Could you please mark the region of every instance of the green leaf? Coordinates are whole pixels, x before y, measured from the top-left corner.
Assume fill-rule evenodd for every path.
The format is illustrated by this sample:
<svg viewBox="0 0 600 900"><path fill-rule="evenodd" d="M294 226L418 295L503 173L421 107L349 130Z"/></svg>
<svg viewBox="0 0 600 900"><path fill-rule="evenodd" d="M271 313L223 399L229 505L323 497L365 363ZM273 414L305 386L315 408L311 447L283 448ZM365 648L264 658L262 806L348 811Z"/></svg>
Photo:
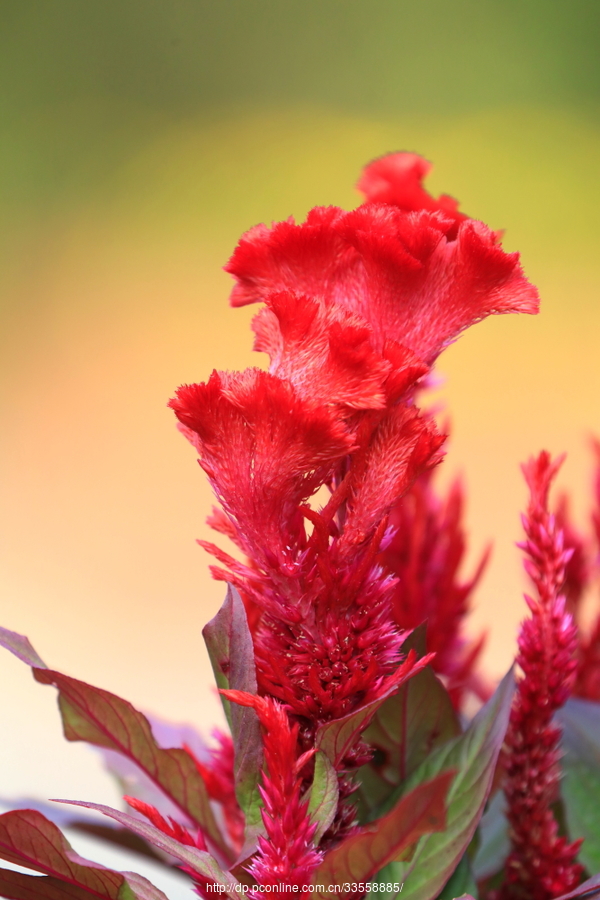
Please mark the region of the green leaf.
<svg viewBox="0 0 600 900"><path fill-rule="evenodd" d="M438 900L453 900L464 895L468 895L473 898L477 898L477 886L472 872L468 854L464 854L457 867L447 883L438 896Z"/></svg>
<svg viewBox="0 0 600 900"><path fill-rule="evenodd" d="M473 872L477 882L488 879L502 870L510 851L510 842L508 834L508 822L504 813L505 800L503 792L499 790L490 802L480 822L479 831L479 843L473 862Z"/></svg>
<svg viewBox="0 0 600 900"><path fill-rule="evenodd" d="M360 736L385 698L379 698L341 718L331 720L319 726L317 730L315 741L317 747L325 753L334 767L339 769L345 757L354 746Z"/></svg>
<svg viewBox="0 0 600 900"><path fill-rule="evenodd" d="M243 603L237 590L228 584L227 596L219 612L203 629L203 634L217 683L219 688L240 690L253 694L257 694L257 686L253 644ZM235 753L234 771L237 800L245 816L246 826L246 843L263 830L260 793L258 788L263 759L263 747L258 719L253 709L230 703L226 698L222 698L225 711L230 725Z"/></svg>
<svg viewBox="0 0 600 900"><path fill-rule="evenodd" d="M165 834L153 825L128 814L104 805L81 801L56 800L56 802L95 810L118 822L159 849L191 868L192 870L226 888L223 892L232 897L236 896L235 888L236 880L229 872L224 872L216 860L209 853L181 843Z"/></svg>
<svg viewBox="0 0 600 900"><path fill-rule="evenodd" d="M58 827L35 810L16 810L0 815L0 857L10 862L42 873L44 877L34 876L7 870L0 870L0 896L13 900L87 900L100 897L109 900L167 900L165 894L140 875L117 872L92 863L76 854Z"/></svg>
<svg viewBox="0 0 600 900"><path fill-rule="evenodd" d="M422 835L444 829L446 824L445 798L456 772L446 771L421 784L400 800L390 812L376 823L367 824L356 834L352 835L326 854L323 861L313 874L312 884L324 886L324 891L316 892L313 896L324 898L330 897L329 886L371 881L383 867L392 861L408 854L415 843Z"/></svg>
<svg viewBox="0 0 600 900"><path fill-rule="evenodd" d="M339 793L338 778L336 772L324 751L317 751L315 758L315 764L313 782L311 788L308 809L311 820L318 823L314 838L314 844L318 845L323 835L328 829L333 821L337 810Z"/></svg>
<svg viewBox="0 0 600 900"><path fill-rule="evenodd" d="M561 765L564 777L561 783L561 791L570 839L584 838L578 857L588 871L597 872L600 868L600 704L588 701L571 698L555 717L563 728L562 741L563 756Z"/></svg>
<svg viewBox="0 0 600 900"><path fill-rule="evenodd" d="M448 793L447 826L443 832L425 836L420 841L410 862L394 864L394 881L405 882L401 900L434 900L453 872L472 839L490 791L498 755L506 732L514 687L512 669L503 680L494 695L475 717L464 734L437 748L410 777L403 792L449 768L455 769L457 774Z"/></svg>
<svg viewBox="0 0 600 900"><path fill-rule="evenodd" d="M403 783L430 753L433 749L461 733L461 728L447 691L428 666L402 685L399 691L388 698L376 711L362 738L375 749L374 759L360 769L358 779L361 819L368 819L399 785ZM425 652L425 624L416 628L403 645L403 650L415 649L421 657Z"/></svg>
<svg viewBox="0 0 600 900"><path fill-rule="evenodd" d="M162 749L156 743L148 720L128 702L108 692L44 667L32 666L34 677L40 683L55 686L59 691L59 707L62 717L65 738L71 741L83 741L118 752L136 764L186 816L201 827L209 839L227 859L232 859L233 855L216 822L204 782L191 756L181 748ZM27 662L38 657L26 638L21 638L29 646ZM14 645L20 650L25 644L16 643L13 636L11 644L3 643L14 653ZM32 650L35 656L28 656Z"/></svg>

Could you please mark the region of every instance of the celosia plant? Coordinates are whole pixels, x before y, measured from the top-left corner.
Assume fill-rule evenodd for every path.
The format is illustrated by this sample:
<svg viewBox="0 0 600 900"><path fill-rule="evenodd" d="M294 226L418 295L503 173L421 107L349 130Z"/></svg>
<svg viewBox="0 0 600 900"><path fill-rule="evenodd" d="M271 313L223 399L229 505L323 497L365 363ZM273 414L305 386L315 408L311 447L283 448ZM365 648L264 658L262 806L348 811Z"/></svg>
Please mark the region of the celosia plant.
<svg viewBox="0 0 600 900"><path fill-rule="evenodd" d="M522 273L517 255L503 252L498 234L460 212L452 197L430 197L421 183L430 166L414 154L393 154L368 165L358 185L366 201L350 213L334 207L314 208L302 225L291 220L254 228L244 235L226 268L235 279L231 304L264 303L254 320L255 349L269 355L269 371L214 372L206 383L182 386L170 403L219 500L209 524L241 551L234 557L218 544L200 542L216 560L213 577L229 583L225 604L203 632L230 728L210 749L201 739L155 725L123 699L47 668L25 637L3 630L0 642L32 667L36 680L57 687L65 737L101 747L112 772L140 790L125 798L129 813L81 801L68 802L101 812L119 826L95 831L118 843L128 828L139 849L183 870L198 895L283 892L360 897L372 893L428 900L470 894L486 900L548 900L587 895L599 886L600 852L600 623L582 638L577 627L583 591L594 575L593 552L570 522L565 499L551 512L548 492L558 465L545 452L523 468L532 496L524 519L526 568L535 589L518 641L516 688L510 672L495 691L476 666L483 641L468 642L463 630L472 592L485 566L485 556L470 579L458 576L465 548L459 483L442 499L435 489L434 469L442 461L444 440L424 400L436 357L466 328L490 314L538 312L537 292ZM54 823L37 810L13 810L0 817L0 856L45 876L0 871L0 895L13 900L164 899L164 895L141 876L108 870L78 857ZM484 704L470 722L465 715L465 700Z"/></svg>

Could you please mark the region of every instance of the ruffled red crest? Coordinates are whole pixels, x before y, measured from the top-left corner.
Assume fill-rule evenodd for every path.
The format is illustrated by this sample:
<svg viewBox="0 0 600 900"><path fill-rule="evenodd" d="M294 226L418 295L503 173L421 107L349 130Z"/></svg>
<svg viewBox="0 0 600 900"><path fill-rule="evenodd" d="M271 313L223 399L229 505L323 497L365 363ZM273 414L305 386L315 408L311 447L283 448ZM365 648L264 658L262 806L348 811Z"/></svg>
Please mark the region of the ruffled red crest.
<svg viewBox="0 0 600 900"><path fill-rule="evenodd" d="M423 186L423 181L432 168L431 163L415 153L405 152L399 152L386 155L373 161L366 166L356 188L366 196L365 203L382 203L396 206L405 211L415 211L422 210L442 212L446 217L454 219L457 223L465 220L468 216L458 211L458 202L450 196L444 194L435 199Z"/></svg>
<svg viewBox="0 0 600 900"><path fill-rule="evenodd" d="M321 299L329 306L339 306L367 322L373 330L373 346L380 352L386 341L392 340L408 348L428 364L468 326L491 314L514 312L536 313L538 308L537 290L524 278L516 253L506 254L497 243L497 236L479 221L463 220L457 230L455 221L438 212L406 212L391 205L367 204L349 213L333 207L312 209L304 224L297 225L290 221L275 224L271 229L259 225L243 237L226 268L238 280L230 301L236 306L266 300L275 291L290 291Z"/></svg>
<svg viewBox="0 0 600 900"><path fill-rule="evenodd" d="M254 319L253 326L256 336L254 349L268 353L271 359L270 371L280 377L289 380L300 394L316 403L344 405L354 409L383 409L389 399L404 391L429 369L405 349L389 343L381 354L373 348L373 330L363 319L339 306L328 305L322 300L287 292L276 292L266 298L267 305Z"/></svg>
<svg viewBox="0 0 600 900"><path fill-rule="evenodd" d="M351 495L341 544L346 550L370 538L379 524L402 497L421 473L439 463L442 457L441 448L446 436L439 433L432 422L421 417L414 407L401 406L393 408L386 413L374 434L356 460L356 479L352 484Z"/></svg>
<svg viewBox="0 0 600 900"><path fill-rule="evenodd" d="M213 373L208 383L182 386L170 404L181 423L198 438L194 442L201 455L200 461L227 513L239 530L241 542L255 554L274 563L293 538L287 527L298 506L322 484L333 465L347 454L352 447L352 439L343 425L328 408L315 406L302 399L288 382L257 369L249 369L238 373Z"/></svg>

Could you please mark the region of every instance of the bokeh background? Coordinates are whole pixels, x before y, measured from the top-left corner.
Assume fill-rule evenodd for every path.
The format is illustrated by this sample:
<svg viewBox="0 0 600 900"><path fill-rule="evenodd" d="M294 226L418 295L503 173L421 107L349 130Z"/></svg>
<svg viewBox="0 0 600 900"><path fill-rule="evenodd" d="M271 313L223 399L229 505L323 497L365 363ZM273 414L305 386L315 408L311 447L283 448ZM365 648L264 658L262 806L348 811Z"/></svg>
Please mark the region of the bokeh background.
<svg viewBox="0 0 600 900"><path fill-rule="evenodd" d="M505 247L520 250L525 270L542 292L541 316L495 318L475 327L443 356L438 366L446 381L439 394L453 423L453 437L440 480L462 472L468 485L471 562L490 539L495 555L478 594L470 629L490 629L486 665L496 676L510 663L523 607L518 515L525 499L518 463L543 447L569 454L560 483L572 490L577 518L586 528L592 468L589 434L600 433L599 189L600 185L600 4L587 0L221 0L2 0L0 11L0 235L2 326L0 358L1 429L0 618L4 626L29 635L41 655L55 667L121 694L142 708L209 729L220 719L200 629L221 603L222 587L211 582L196 537L203 537L211 497L189 447L177 434L166 401L180 382L204 380L213 368L241 368L254 362L248 323L253 311L228 309L229 278L220 270L243 230L260 221L303 215L312 204L356 205L353 185L364 162L391 149L416 150L436 163L428 187L459 197L464 211L506 231ZM26 668L6 654L1 656L0 795L76 796L115 803L116 793L87 747L63 744L52 692L34 684Z"/></svg>

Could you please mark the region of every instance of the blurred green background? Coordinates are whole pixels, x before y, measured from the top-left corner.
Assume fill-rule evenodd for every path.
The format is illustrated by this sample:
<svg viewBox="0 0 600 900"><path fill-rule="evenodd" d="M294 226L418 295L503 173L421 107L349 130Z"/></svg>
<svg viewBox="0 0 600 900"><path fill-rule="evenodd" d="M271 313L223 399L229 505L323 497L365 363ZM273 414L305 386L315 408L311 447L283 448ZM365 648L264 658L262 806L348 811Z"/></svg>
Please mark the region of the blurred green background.
<svg viewBox="0 0 600 900"><path fill-rule="evenodd" d="M47 662L169 716L208 725L219 717L199 630L220 603L222 589L207 577L207 560L195 545L212 501L190 451L176 433L165 403L178 383L205 379L212 369L254 364L248 323L253 311L228 309L229 278L220 270L241 233L256 222L303 214L312 204L357 204L353 186L364 162L391 149L417 150L436 164L428 187L459 197L464 211L506 231L505 247L522 251L523 266L542 294L542 315L488 320L465 335L439 362L447 381L438 394L453 422L453 438L441 482L462 470L468 485L472 556L493 538L494 556L470 627L491 629L487 666L496 675L512 660L516 625L523 614L518 512L526 500L517 464L542 447L569 454L562 481L572 487L582 528L591 502L588 434L600 432L599 373L600 4L591 0L420 0L32 0L2 0L0 6L0 279L3 326L0 347L0 588L3 625L28 634ZM52 701L15 660L2 656L0 679L11 686L2 719L12 738L1 742L0 792L102 798L84 747L63 747Z"/></svg>

